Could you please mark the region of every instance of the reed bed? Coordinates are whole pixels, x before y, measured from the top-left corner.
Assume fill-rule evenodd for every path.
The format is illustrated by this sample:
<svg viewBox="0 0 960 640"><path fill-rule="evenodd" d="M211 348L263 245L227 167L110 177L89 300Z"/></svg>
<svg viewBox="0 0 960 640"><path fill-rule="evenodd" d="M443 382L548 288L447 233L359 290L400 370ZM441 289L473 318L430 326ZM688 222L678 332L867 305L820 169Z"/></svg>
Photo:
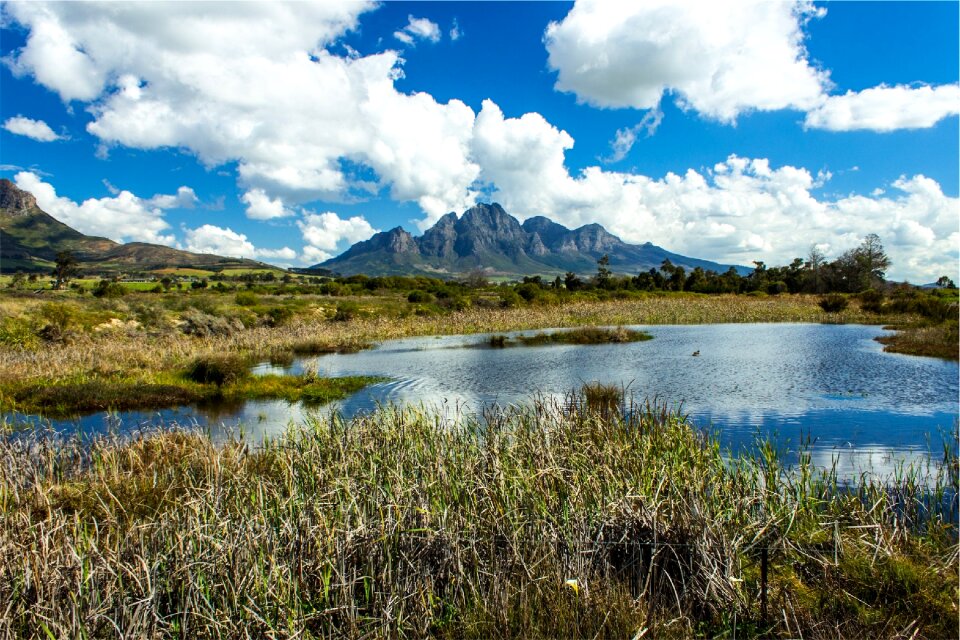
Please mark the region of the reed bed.
<svg viewBox="0 0 960 640"><path fill-rule="evenodd" d="M480 417L452 416L430 409L389 407L346 421L330 415L296 427L256 448L238 438L216 447L201 433L178 431L82 442L41 435L3 439L0 450L0 637L456 637L806 637L948 637L957 627L956 457L948 448L944 465L932 469L935 489L914 470L883 483L868 479L845 489L832 474L814 474L807 459L788 471L770 446L730 460L715 441L662 404L617 402L614 391L585 390L561 402L540 399L525 407L493 410ZM759 554L764 548L770 559L766 616L761 608Z"/></svg>

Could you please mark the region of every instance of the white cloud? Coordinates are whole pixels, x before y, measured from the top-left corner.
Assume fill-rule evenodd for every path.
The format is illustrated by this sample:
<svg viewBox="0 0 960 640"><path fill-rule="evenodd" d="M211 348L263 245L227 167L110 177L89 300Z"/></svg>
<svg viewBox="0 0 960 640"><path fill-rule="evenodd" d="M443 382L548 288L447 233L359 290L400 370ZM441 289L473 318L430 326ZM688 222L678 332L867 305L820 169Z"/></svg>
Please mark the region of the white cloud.
<svg viewBox="0 0 960 640"><path fill-rule="evenodd" d="M449 31L449 36L451 40L455 42L464 36L464 33L459 24L457 19L454 18L452 25Z"/></svg>
<svg viewBox="0 0 960 640"><path fill-rule="evenodd" d="M729 263L748 264L755 259L776 265L807 254L811 243L818 243L836 254L857 245L867 233L879 233L894 263L889 276L927 282L939 272L956 272L960 200L944 195L938 183L923 176L904 177L887 186L896 195L866 197L855 195L833 200L818 198L814 193L831 175L791 166L772 167L767 159L753 159L731 156L707 171L690 169L681 175L670 173L660 178L588 167L577 176L571 176L564 163L564 152L573 146L573 139L535 114L507 119L496 105L487 100L476 120L475 153L483 169L482 179L495 185L492 196L521 219L544 214L572 228L597 221L629 243L653 242L677 252Z"/></svg>
<svg viewBox="0 0 960 640"><path fill-rule="evenodd" d="M184 228L185 246L186 250L197 253L207 253L230 257L264 260L278 260L288 263L296 259L297 255L293 249L286 247L279 249L264 249L255 247L245 234L236 232L231 229L209 224L205 224L197 228L192 229Z"/></svg>
<svg viewBox="0 0 960 640"><path fill-rule="evenodd" d="M435 43L439 41L441 37L439 25L426 18L418 18L408 15L408 24L400 30L394 32L394 37L407 45L412 45L418 40L426 40ZM451 32L451 38L453 38L453 32Z"/></svg>
<svg viewBox="0 0 960 640"><path fill-rule="evenodd" d="M891 86L882 85L858 92L849 91L845 94L826 97L822 104L808 113L804 123L805 127L826 129L833 131L868 130L887 132L900 129L930 128L943 118L960 114L960 84L912 87L903 85Z"/></svg>
<svg viewBox="0 0 960 640"><path fill-rule="evenodd" d="M150 200L145 200L126 190L121 190L112 197L88 199L79 204L68 198L57 195L55 188L50 184L43 181L34 172L21 172L16 174L14 180L18 187L33 194L40 208L62 222L88 235L103 236L119 242L140 241L168 245L174 245L174 236L163 233L169 229L169 224L164 220L162 208L151 202L179 196L156 196ZM181 187L180 193L192 189Z"/></svg>
<svg viewBox="0 0 960 640"><path fill-rule="evenodd" d="M361 216L354 216L347 219L340 218L335 212L326 212L322 213L307 213L297 223L306 244L303 251L305 262L320 262L332 257L341 243L353 243L367 239L378 231L370 225L366 219Z"/></svg>
<svg viewBox="0 0 960 640"><path fill-rule="evenodd" d="M28 137L41 142L49 142L61 139L61 137L50 128L44 120L35 120L19 115L8 119L3 123L3 128L12 133Z"/></svg>
<svg viewBox="0 0 960 640"><path fill-rule="evenodd" d="M231 257L253 258L257 251L245 234L238 233L229 228L224 228L209 224L205 224L197 228L184 230L186 250L197 253L208 253Z"/></svg>
<svg viewBox="0 0 960 640"><path fill-rule="evenodd" d="M662 120L663 113L660 107L647 112L636 126L616 130L615 139L611 143L612 153L607 157L601 160L608 163L620 162L627 155L634 145L638 136L642 131L646 132L646 137L652 137Z"/></svg>
<svg viewBox="0 0 960 640"><path fill-rule="evenodd" d="M148 205L163 209L182 208L193 209L199 201L192 187L180 186L175 195L157 195L147 201Z"/></svg>
<svg viewBox="0 0 960 640"><path fill-rule="evenodd" d="M617 4L600 0L579 0L564 20L549 24L545 35L550 67L558 72L556 89L575 93L579 100L601 107L657 108L664 93L673 93L680 104L711 118L732 123L742 111L793 108L805 110L816 106L829 77L809 63L803 44L802 24L811 17L823 14L808 1L772 2L765 0L745 0L737 3L658 0Z"/></svg>
<svg viewBox="0 0 960 640"><path fill-rule="evenodd" d="M470 186L480 170L468 155L474 112L459 100L439 103L426 93L403 94L393 86L400 74L402 61L393 50L369 56L337 56L322 48L356 25L358 15L374 6L369 3L73 3L32 3L5 6L11 18L31 29L26 47L13 53L9 63L19 74L32 73L37 81L67 98L85 100L93 119L87 129L105 144L147 149L170 147L188 150L210 167L236 161L240 185L247 194L249 215L263 219L287 214L290 207L317 199L348 200L385 187L395 199L417 202L431 218L468 205L475 199ZM51 64L65 55L63 42L68 43L77 65L89 69L80 87L77 73L48 73ZM431 40L435 25L414 17L407 26L413 33ZM31 36L53 24L62 36L54 39ZM364 180L344 168L346 163L361 170ZM376 184L370 186L367 168L375 174Z"/></svg>
<svg viewBox="0 0 960 640"><path fill-rule="evenodd" d="M244 194L241 199L247 206L246 213L249 218L261 220L265 220L289 216L294 212L286 208L280 198L271 199L263 189L254 189Z"/></svg>

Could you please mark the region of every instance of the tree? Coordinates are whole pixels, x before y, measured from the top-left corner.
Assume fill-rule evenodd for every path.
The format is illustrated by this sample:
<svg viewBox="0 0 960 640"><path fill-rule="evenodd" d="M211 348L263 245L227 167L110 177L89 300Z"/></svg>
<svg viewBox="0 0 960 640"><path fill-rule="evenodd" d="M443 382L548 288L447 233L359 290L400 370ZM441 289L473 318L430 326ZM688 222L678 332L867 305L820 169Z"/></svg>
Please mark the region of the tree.
<svg viewBox="0 0 960 640"><path fill-rule="evenodd" d="M78 263L72 252L68 251L59 251L56 256L56 265L52 274L55 278L55 289L59 290L72 279L80 273Z"/></svg>
<svg viewBox="0 0 960 640"><path fill-rule="evenodd" d="M18 289L22 287L26 281L26 275L21 271L17 271L13 276L9 284L9 288Z"/></svg>
<svg viewBox="0 0 960 640"><path fill-rule="evenodd" d="M866 236L859 247L854 251L857 261L861 268L861 288L864 289L882 285L885 278L885 273L891 264L890 260L885 251L878 235L871 233Z"/></svg>
<svg viewBox="0 0 960 640"><path fill-rule="evenodd" d="M944 275L939 278L936 283L939 288L944 288L955 289L956 287L955 283L947 276Z"/></svg>
<svg viewBox="0 0 960 640"><path fill-rule="evenodd" d="M606 288L609 286L612 273L609 267L610 260L608 254L605 254L597 260L598 270L595 280L597 288Z"/></svg>
<svg viewBox="0 0 960 640"><path fill-rule="evenodd" d="M571 272L567 272L565 275L564 282L565 286L568 291L574 291L582 288L583 284L581 280L577 277L575 273Z"/></svg>
<svg viewBox="0 0 960 640"><path fill-rule="evenodd" d="M807 273L805 288L808 292L819 293L824 292L825 288L823 273L823 269L826 264L826 258L822 251L814 244L810 249L805 266Z"/></svg>

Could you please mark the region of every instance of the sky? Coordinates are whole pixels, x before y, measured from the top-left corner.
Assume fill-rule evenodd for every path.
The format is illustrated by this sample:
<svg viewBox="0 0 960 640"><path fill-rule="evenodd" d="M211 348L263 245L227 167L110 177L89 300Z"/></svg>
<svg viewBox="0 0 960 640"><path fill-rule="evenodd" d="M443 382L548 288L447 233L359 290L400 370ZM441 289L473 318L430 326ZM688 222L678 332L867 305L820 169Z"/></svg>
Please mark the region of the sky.
<svg viewBox="0 0 960 640"><path fill-rule="evenodd" d="M957 281L960 262L958 2L659 1L627 2L242 2L7 2L0 7L0 174L33 193L42 209L84 233L261 260L283 266L315 265L379 231L401 226L417 235L450 210L460 214L476 202L497 202L518 219L543 215L572 228L595 221L630 243L652 242L680 254L727 263L781 265L818 249L832 259L876 232L892 261L887 278L926 284L945 274Z"/></svg>

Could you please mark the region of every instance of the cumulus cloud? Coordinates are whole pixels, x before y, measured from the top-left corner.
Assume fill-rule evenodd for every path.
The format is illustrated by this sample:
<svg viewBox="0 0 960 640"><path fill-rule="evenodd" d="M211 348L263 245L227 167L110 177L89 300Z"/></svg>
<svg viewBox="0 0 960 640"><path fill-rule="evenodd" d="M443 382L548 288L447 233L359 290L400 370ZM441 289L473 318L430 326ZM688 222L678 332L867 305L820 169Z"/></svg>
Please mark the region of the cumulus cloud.
<svg viewBox="0 0 960 640"><path fill-rule="evenodd" d="M156 203L168 203L179 198L184 193L193 191L186 187L181 187L177 196L160 195L146 200L126 190L120 190L111 197L88 199L79 204L69 198L57 195L55 188L34 173L25 171L16 174L14 180L18 187L33 194L40 208L64 223L88 235L104 236L118 242L139 241L169 245L175 244L173 235L163 233L169 229L169 224L163 219L163 209L168 207L160 206Z"/></svg>
<svg viewBox="0 0 960 640"><path fill-rule="evenodd" d="M3 128L12 133L28 137L41 142L49 142L61 139L61 137L53 131L45 121L41 120L35 120L19 115L8 119L3 123Z"/></svg>
<svg viewBox="0 0 960 640"><path fill-rule="evenodd" d="M263 189L254 189L244 194L241 199L247 206L246 213L249 218L260 220L266 220L276 218L285 217L293 214L293 212L284 206L282 199L278 198L271 199Z"/></svg>
<svg viewBox="0 0 960 640"><path fill-rule="evenodd" d="M353 243L367 239L378 231L370 225L366 219L361 216L354 216L347 219L340 218L335 212L326 212L322 213L307 213L297 223L306 244L303 250L304 262L321 262L333 257L334 253L342 243Z"/></svg>
<svg viewBox="0 0 960 640"><path fill-rule="evenodd" d="M545 36L550 68L558 72L556 88L576 95L579 100L600 107L657 108L664 93L674 93L680 105L717 120L731 123L742 111L793 108L804 110L816 107L829 76L809 63L803 44L803 22L822 13L807 1L777 2L750 0L732 3L660 0L630 3L612 3L601 0L579 0L564 20L549 24Z"/></svg>
<svg viewBox="0 0 960 640"><path fill-rule="evenodd" d="M277 217L292 206L318 199L346 200L369 193L371 185L353 179L343 164L373 170L378 188L387 188L395 199L415 201L433 218L473 202L470 186L480 169L467 156L474 112L459 100L439 103L426 93L403 94L393 86L403 62L393 50L369 56L336 56L323 47L351 28L372 3L245 3L236 6L214 3L33 3L7 5L9 17L30 29L26 45L12 54L7 63L19 74L28 74L66 99L86 100L93 119L87 130L105 144L147 149L170 147L188 150L210 167L236 161L239 181L247 195L249 216L261 218ZM406 27L418 37L440 38L437 26L415 18ZM77 70L69 73L53 72L61 59Z"/></svg>
<svg viewBox="0 0 960 640"><path fill-rule="evenodd" d="M394 32L394 37L407 45L413 45L418 40L426 40L435 43L439 41L441 37L439 25L426 18L416 18L412 15L408 15L408 24L400 30ZM455 39L451 33L451 38Z"/></svg>
<svg viewBox="0 0 960 640"><path fill-rule="evenodd" d="M280 249L264 249L255 247L245 234L236 232L231 229L209 224L205 224L193 229L184 228L185 244L184 248L189 251L199 253L209 253L223 256L272 261L278 260L287 263L297 259L297 252L287 246Z"/></svg>
<svg viewBox="0 0 960 640"><path fill-rule="evenodd" d="M773 167L767 159L732 156L708 169L689 169L682 174L669 173L659 178L589 167L573 177L564 164L565 151L573 147L574 139L533 113L507 119L496 105L487 100L476 120L475 152L483 169L481 178L494 185L491 196L520 218L544 214L572 228L597 221L628 242L653 242L678 252L730 263L747 264L756 259L775 264L806 255L812 242L835 254L856 246L867 233L880 234L894 263L889 276L925 282L939 273L956 271L960 200L945 195L937 182L923 176L902 177L881 194L870 197L854 195L832 200L818 197L814 192L830 179L830 174L791 166Z"/></svg>
<svg viewBox="0 0 960 640"><path fill-rule="evenodd" d="M830 96L824 99L823 103L808 113L804 123L805 127L825 129L833 131L868 130L886 132L902 129L930 128L943 118L960 114L960 84L933 86L883 85L857 92L849 91L845 94Z"/></svg>

